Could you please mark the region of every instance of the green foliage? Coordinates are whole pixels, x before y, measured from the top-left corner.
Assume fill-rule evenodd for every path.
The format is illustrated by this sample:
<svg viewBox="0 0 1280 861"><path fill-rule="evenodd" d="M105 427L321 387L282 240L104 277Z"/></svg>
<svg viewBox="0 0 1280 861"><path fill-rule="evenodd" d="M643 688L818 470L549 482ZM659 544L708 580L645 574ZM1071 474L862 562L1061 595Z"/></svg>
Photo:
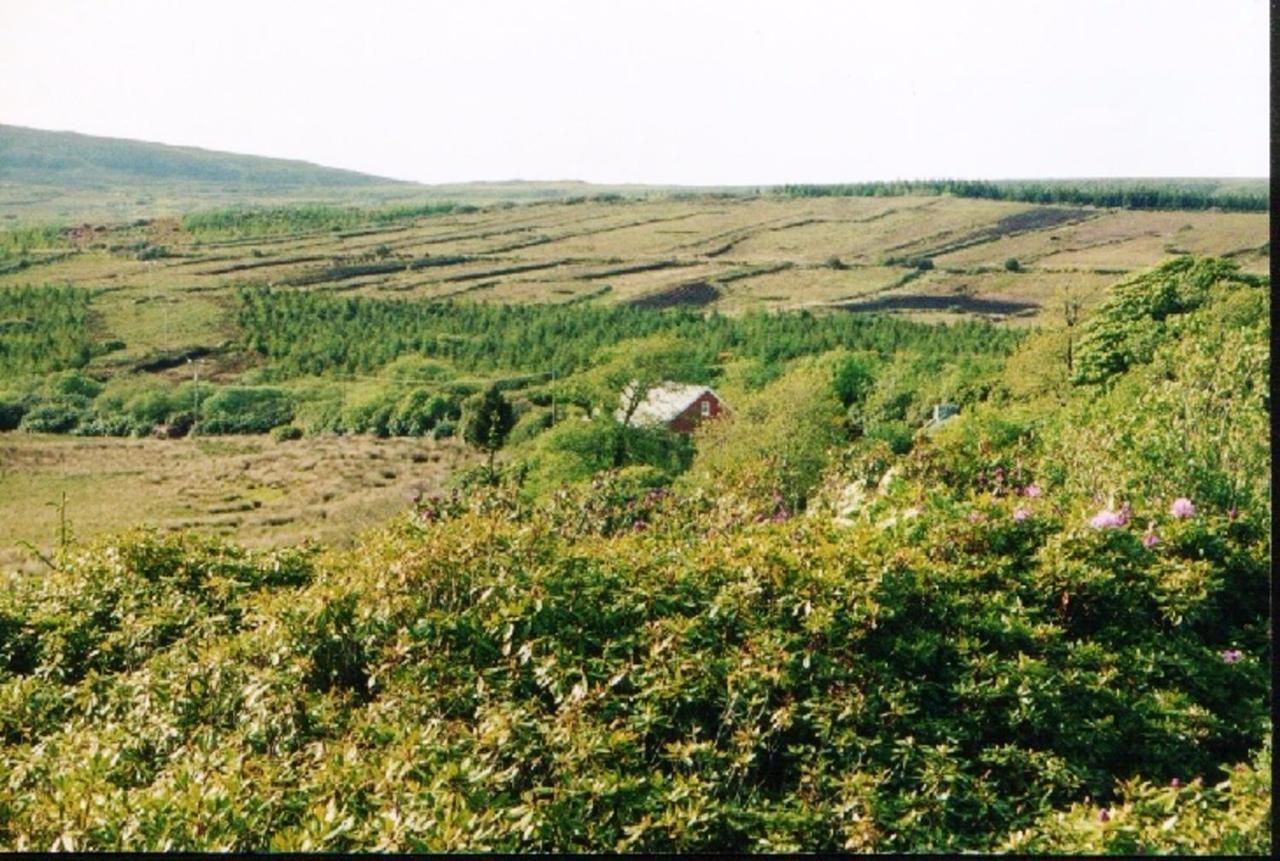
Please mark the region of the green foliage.
<svg viewBox="0 0 1280 861"><path fill-rule="evenodd" d="M837 396L846 408L862 403L870 392L875 381L874 364L865 356L849 355L839 359L835 365L833 375L833 385Z"/></svg>
<svg viewBox="0 0 1280 861"><path fill-rule="evenodd" d="M414 388L407 391L397 405L395 411L388 420L387 427L390 434L400 436L424 436L442 420L452 413L456 413L457 407L453 402L427 389Z"/></svg>
<svg viewBox="0 0 1280 861"><path fill-rule="evenodd" d="M272 430L271 434L273 439L279 442L294 441L301 439L304 434L303 429L295 425L280 425Z"/></svg>
<svg viewBox="0 0 1280 861"><path fill-rule="evenodd" d="M26 410L25 405L19 400L0 399L0 432L17 429Z"/></svg>
<svg viewBox="0 0 1280 861"><path fill-rule="evenodd" d="M270 387L227 386L218 389L201 404L200 428L204 433L264 433L279 425L286 424L293 419L293 400L282 390Z"/></svg>
<svg viewBox="0 0 1280 861"><path fill-rule="evenodd" d="M34 250L44 250L61 248L66 244L62 228L54 225L25 225L0 231L0 262L15 257L20 258Z"/></svg>
<svg viewBox="0 0 1280 861"><path fill-rule="evenodd" d="M18 426L20 430L35 433L65 433L75 428L86 416L82 410L70 406L49 404L42 404L29 410L24 413Z"/></svg>
<svg viewBox="0 0 1280 861"><path fill-rule="evenodd" d="M814 364L795 368L741 402L732 405L732 413L702 424L695 434L697 452L684 487L697 487L720 496L726 508L744 517L788 516L802 509L810 490L815 486L826 463L828 449L841 441L841 407L831 387L831 369Z"/></svg>
<svg viewBox="0 0 1280 861"><path fill-rule="evenodd" d="M91 359L95 347L89 311L91 296L89 291L72 287L38 286L25 286L0 289L0 375L4 377L82 367Z"/></svg>
<svg viewBox="0 0 1280 861"><path fill-rule="evenodd" d="M565 417L562 412L559 423L534 437L524 450L513 453L512 457L521 457L530 467L525 490L534 498L544 498L565 484L583 482L600 472L633 467L649 467L670 479L688 469L694 455L694 443L688 436L657 426L622 425L611 415L600 413L592 421L583 416Z"/></svg>
<svg viewBox="0 0 1280 861"><path fill-rule="evenodd" d="M1261 506L1270 494L1269 410L1270 333L1268 291L1236 276L1230 266L1184 258L1117 287L1114 297L1090 326L1089 361L1081 360L1082 374L1094 378L1108 369L1105 387L1087 386L1048 432L1046 468L1065 477L1074 491L1122 497L1187 497L1225 508ZM1158 321L1148 313L1121 323L1134 307L1169 311ZM1115 366L1130 368L1116 377Z"/></svg>
<svg viewBox="0 0 1280 861"><path fill-rule="evenodd" d="M493 455L504 443L514 424L514 417L511 405L496 386L490 386L484 393L469 400L464 408L462 423L464 440L471 445L488 452L492 469Z"/></svg>
<svg viewBox="0 0 1280 861"><path fill-rule="evenodd" d="M1156 346L1177 332L1181 316L1199 306L1215 285L1257 286L1259 278L1240 273L1237 265L1229 261L1185 256L1171 261L1116 286L1107 300L1087 324L1076 352L1073 381L1077 383L1100 383L1133 365L1149 362Z"/></svg>
<svg viewBox="0 0 1280 861"><path fill-rule="evenodd" d="M517 418L508 438L508 443L514 446L529 442L545 430L552 426L552 410L545 408L535 407L527 410Z"/></svg>
<svg viewBox="0 0 1280 861"><path fill-rule="evenodd" d="M778 189L782 194L793 197L852 196L949 195L985 199L1143 209L1203 209L1214 208L1230 211L1269 212L1269 194L1266 189L1246 190L1219 188L1217 181L1174 180L1159 182L1138 180L984 181L942 179L938 180L879 182L838 185L786 185Z"/></svg>
<svg viewBox="0 0 1280 861"><path fill-rule="evenodd" d="M1007 271L1014 272L1018 272L1022 270L1022 267L1020 263L1016 258L1010 257L1005 260L1004 267Z"/></svg>
<svg viewBox="0 0 1280 861"><path fill-rule="evenodd" d="M328 230L348 230L359 227L411 220L418 217L449 213L458 209L458 205L451 202L437 202L389 207L376 210L316 205L304 205L269 207L238 207L186 214L183 219L184 228L202 238L251 237Z"/></svg>
<svg viewBox="0 0 1280 861"><path fill-rule="evenodd" d="M973 353L1006 354L1021 337L1018 332L984 323L966 322L943 326L914 323L894 317L856 314L752 313L732 318L683 310L661 310L622 306L501 305L335 297L312 292L247 289L240 291L239 321L246 347L271 361L286 377L328 374L369 373L409 353L448 363L462 372L517 371L542 374L554 369L561 377L595 366L611 347L631 339L666 334L690 346L688 361L711 367L724 351L769 364L841 348L884 353L909 349L945 357Z"/></svg>
<svg viewBox="0 0 1280 861"><path fill-rule="evenodd" d="M1228 778L1208 787L1202 779L1181 779L1162 786L1135 778L1124 782L1117 790L1116 800L1107 806L1076 802L1067 811L1055 811L1027 829L1014 832L1000 849L1023 854L1155 855L1160 854L1268 856L1272 850L1271 770L1270 737L1266 738L1251 763L1238 763L1230 772Z"/></svg>
<svg viewBox="0 0 1280 861"><path fill-rule="evenodd" d="M865 435L868 440L884 442L894 454L906 454L912 448L914 435L910 426L900 420L881 420L868 425L865 430Z"/></svg>

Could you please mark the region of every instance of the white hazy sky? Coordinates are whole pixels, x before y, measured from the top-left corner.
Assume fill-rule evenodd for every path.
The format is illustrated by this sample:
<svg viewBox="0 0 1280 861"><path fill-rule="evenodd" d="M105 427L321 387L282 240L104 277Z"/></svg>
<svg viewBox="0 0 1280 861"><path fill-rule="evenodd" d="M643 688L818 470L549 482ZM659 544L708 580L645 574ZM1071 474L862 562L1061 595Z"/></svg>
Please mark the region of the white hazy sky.
<svg viewBox="0 0 1280 861"><path fill-rule="evenodd" d="M0 122L292 158L426 182L513 178L697 184L761 184L931 177L1269 176L1269 10L1264 0L826 0L662 0L397 2L92 0L0 0Z"/></svg>

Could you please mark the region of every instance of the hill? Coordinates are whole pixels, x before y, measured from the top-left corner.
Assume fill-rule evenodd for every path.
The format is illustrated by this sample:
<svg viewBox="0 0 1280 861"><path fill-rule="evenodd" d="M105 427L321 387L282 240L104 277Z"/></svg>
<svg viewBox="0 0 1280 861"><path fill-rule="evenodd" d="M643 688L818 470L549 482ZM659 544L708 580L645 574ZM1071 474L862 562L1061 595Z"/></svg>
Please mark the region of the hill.
<svg viewBox="0 0 1280 861"><path fill-rule="evenodd" d="M0 125L0 180L94 188L120 184L189 182L234 183L250 190L326 186L357 187L393 183L397 181L299 161L226 153L197 148L6 125Z"/></svg>
<svg viewBox="0 0 1280 861"><path fill-rule="evenodd" d="M249 204L264 205L319 203L354 205L383 205L423 196L422 186L304 162L65 132L0 125L0 218L12 225L60 223L106 222L125 223L141 218L177 214L195 209Z"/></svg>
<svg viewBox="0 0 1280 861"><path fill-rule="evenodd" d="M733 190L634 185L597 185L575 180L544 181L512 180L424 185L298 161L62 131L52 131L0 124L0 218L16 223L122 222L225 206L300 204L380 206L446 199L479 205L503 202L531 202L594 196L631 197L644 195Z"/></svg>

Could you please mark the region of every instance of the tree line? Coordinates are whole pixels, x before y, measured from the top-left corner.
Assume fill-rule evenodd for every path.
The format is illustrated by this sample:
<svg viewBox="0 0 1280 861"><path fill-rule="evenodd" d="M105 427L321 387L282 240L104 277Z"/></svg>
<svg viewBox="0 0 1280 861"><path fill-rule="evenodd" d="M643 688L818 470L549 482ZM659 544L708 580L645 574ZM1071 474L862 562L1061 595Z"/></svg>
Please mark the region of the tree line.
<svg viewBox="0 0 1280 861"><path fill-rule="evenodd" d="M781 186L779 193L791 197L857 196L871 197L948 194L961 197L1046 204L1064 204L1137 209L1179 209L1198 210L1215 208L1228 211L1269 212L1269 192L1263 187L1256 191L1222 190L1216 182L1170 181L1159 182L1066 180L1062 181L994 181L942 179L842 184L793 184Z"/></svg>
<svg viewBox="0 0 1280 861"><path fill-rule="evenodd" d="M266 358L281 377L370 372L409 352L442 359L463 371L573 372L592 365L603 349L624 340L663 333L686 339L705 363L727 351L768 365L838 348L889 353L908 348L945 356L978 353L1006 354L1021 337L1019 333L983 322L966 321L943 326L918 323L888 316L843 313L755 312L733 317L682 309L657 310L622 306L501 305L340 297L248 286L239 290L238 322L245 348Z"/></svg>

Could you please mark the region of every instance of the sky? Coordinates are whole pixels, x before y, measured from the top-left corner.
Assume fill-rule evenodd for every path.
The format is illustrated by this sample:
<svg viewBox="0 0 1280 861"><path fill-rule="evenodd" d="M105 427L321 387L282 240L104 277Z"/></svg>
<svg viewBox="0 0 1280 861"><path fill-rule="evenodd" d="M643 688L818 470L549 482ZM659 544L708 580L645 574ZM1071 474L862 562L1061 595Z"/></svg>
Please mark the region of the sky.
<svg viewBox="0 0 1280 861"><path fill-rule="evenodd" d="M576 179L604 183L747 185L888 179L1269 175L1269 9L1265 0L825 0L642 0L464 0L348 0L217 0L0 0L0 123L292 158L420 182Z"/></svg>

